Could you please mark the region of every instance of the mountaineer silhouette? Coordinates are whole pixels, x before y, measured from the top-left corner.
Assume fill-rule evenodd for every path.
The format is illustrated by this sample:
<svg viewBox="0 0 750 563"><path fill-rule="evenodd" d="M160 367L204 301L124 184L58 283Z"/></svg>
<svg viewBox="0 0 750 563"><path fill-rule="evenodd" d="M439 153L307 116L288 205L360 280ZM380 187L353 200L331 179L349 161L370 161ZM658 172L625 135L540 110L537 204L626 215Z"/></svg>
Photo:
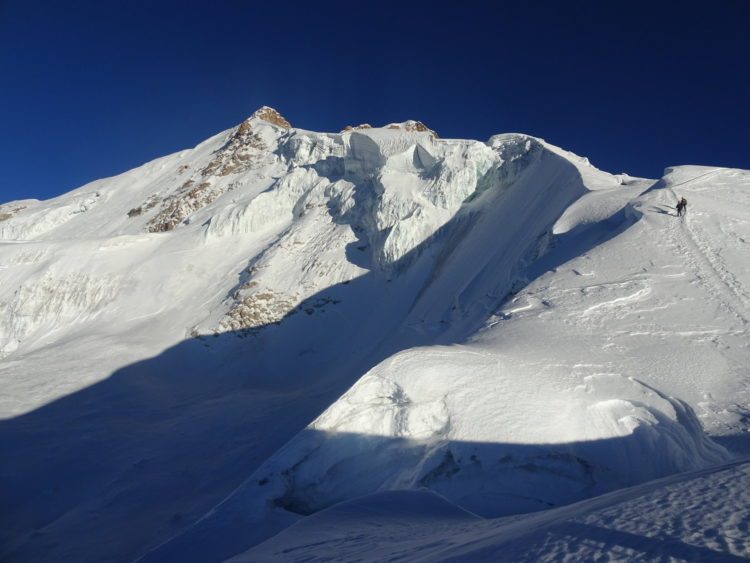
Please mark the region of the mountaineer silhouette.
<svg viewBox="0 0 750 563"><path fill-rule="evenodd" d="M686 198L682 197L678 203L677 204L676 208L678 217L682 216L686 214L687 202Z"/></svg>

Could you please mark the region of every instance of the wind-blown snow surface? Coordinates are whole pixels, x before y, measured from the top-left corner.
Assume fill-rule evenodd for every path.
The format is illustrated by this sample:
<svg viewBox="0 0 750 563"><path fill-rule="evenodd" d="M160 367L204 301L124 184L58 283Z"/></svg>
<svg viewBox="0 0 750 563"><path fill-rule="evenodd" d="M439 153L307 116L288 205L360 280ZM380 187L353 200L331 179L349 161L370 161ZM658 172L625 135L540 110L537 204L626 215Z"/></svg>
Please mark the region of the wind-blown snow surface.
<svg viewBox="0 0 750 563"><path fill-rule="evenodd" d="M0 207L0 433L0 529L0 556L17 561L156 560L217 560L239 554L296 522L342 501L389 490L429 489L459 508L488 518L543 510L660 477L726 462L732 455L708 435L739 451L747 445L749 279L745 243L750 234L750 173L738 170L678 166L657 182L604 173L578 157L525 134L498 135L486 142L441 139L417 122L323 134L294 129L272 109L263 107L250 120L195 147L46 202L12 202ZM678 194L690 200L687 218L678 221L672 208Z"/></svg>
<svg viewBox="0 0 750 563"><path fill-rule="evenodd" d="M750 462L744 461L697 472L682 474L521 518L484 519L463 510L429 491L400 491L380 493L339 504L297 523L275 537L232 559L233 563L252 561L314 561L331 560L354 561L599 561L694 561L739 562L750 556Z"/></svg>

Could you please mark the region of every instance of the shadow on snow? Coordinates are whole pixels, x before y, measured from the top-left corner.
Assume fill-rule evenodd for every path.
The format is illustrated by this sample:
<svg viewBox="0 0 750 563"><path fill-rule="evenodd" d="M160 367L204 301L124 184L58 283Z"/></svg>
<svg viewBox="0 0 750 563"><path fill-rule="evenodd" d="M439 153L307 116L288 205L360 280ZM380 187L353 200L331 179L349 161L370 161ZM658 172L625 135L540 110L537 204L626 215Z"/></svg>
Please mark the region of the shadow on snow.
<svg viewBox="0 0 750 563"><path fill-rule="evenodd" d="M415 331L400 326L421 293L451 257L464 251L461 238L483 219L476 212L462 208L445 226L387 271L376 268L350 282L334 285L305 300L281 322L255 330L188 339L155 356L124 367L98 383L0 424L0 557L15 561L127 561L187 527L223 499L284 443L301 430L374 365L398 351L414 346L462 341L472 330L447 338L440 328ZM526 283L622 232L635 218L627 208L601 224L582 226L561 236L550 236L550 228L571 202L570 195L545 208L548 218L537 237L552 237L548 252L498 290L489 310L496 310L511 290L519 291L518 277ZM361 239L346 251L362 264L363 249ZM371 294L398 304L398 313L386 311ZM486 310L468 324L478 328L489 314ZM505 244L513 244L512 232Z"/></svg>

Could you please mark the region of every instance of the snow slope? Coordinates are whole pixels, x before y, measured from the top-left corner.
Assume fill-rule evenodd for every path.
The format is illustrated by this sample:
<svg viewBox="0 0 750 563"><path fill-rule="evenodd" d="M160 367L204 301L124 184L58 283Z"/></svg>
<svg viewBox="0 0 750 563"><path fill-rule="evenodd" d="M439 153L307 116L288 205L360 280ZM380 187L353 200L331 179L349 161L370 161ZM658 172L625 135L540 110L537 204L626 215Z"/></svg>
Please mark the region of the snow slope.
<svg viewBox="0 0 750 563"><path fill-rule="evenodd" d="M358 561L557 561L561 560L696 561L739 562L750 558L750 462L746 460L706 470L674 476L612 493L571 505L520 518L484 519L462 510L436 494L426 491L399 491L379 493L337 505L299 522L273 538L230 560L235 563L250 561L321 561L325 560Z"/></svg>
<svg viewBox="0 0 750 563"><path fill-rule="evenodd" d="M295 129L273 109L262 108L242 124L189 149L46 202L12 202L0 208L0 456L11 461L0 468L0 557L21 561L172 560L217 560L236 555L312 514L363 495L427 487L461 509L492 518L546 509L660 477L726 462L734 452L746 451L748 391L746 329L750 291L744 247L750 225L749 172L676 166L657 182L601 172L579 157L525 134L497 135L486 142L440 139L418 121L325 134ZM671 207L679 194L691 201L687 218L677 221Z"/></svg>

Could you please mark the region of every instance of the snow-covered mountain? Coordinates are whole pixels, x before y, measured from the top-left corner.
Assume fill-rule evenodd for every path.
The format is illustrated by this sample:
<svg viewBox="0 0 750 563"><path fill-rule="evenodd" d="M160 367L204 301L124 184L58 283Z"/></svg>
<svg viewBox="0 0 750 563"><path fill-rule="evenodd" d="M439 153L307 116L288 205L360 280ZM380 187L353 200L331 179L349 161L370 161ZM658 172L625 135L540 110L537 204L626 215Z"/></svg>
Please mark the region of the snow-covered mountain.
<svg viewBox="0 0 750 563"><path fill-rule="evenodd" d="M689 166L669 168L660 181L604 173L584 159L526 134L498 134L486 142L443 139L419 121L349 127L336 134L296 130L278 112L264 106L245 122L195 147L47 201L17 201L0 206L0 451L0 557L15 561L216 561L239 555L261 561L299 528L311 539L331 523L324 515L392 511L397 522L401 501L484 522L484 529L500 526L498 517L543 511L684 471L705 471L748 453L750 383L747 326L750 316L750 171ZM678 220L673 208L678 195L689 199L688 215ZM326 557L326 552L298 545L294 557Z"/></svg>

